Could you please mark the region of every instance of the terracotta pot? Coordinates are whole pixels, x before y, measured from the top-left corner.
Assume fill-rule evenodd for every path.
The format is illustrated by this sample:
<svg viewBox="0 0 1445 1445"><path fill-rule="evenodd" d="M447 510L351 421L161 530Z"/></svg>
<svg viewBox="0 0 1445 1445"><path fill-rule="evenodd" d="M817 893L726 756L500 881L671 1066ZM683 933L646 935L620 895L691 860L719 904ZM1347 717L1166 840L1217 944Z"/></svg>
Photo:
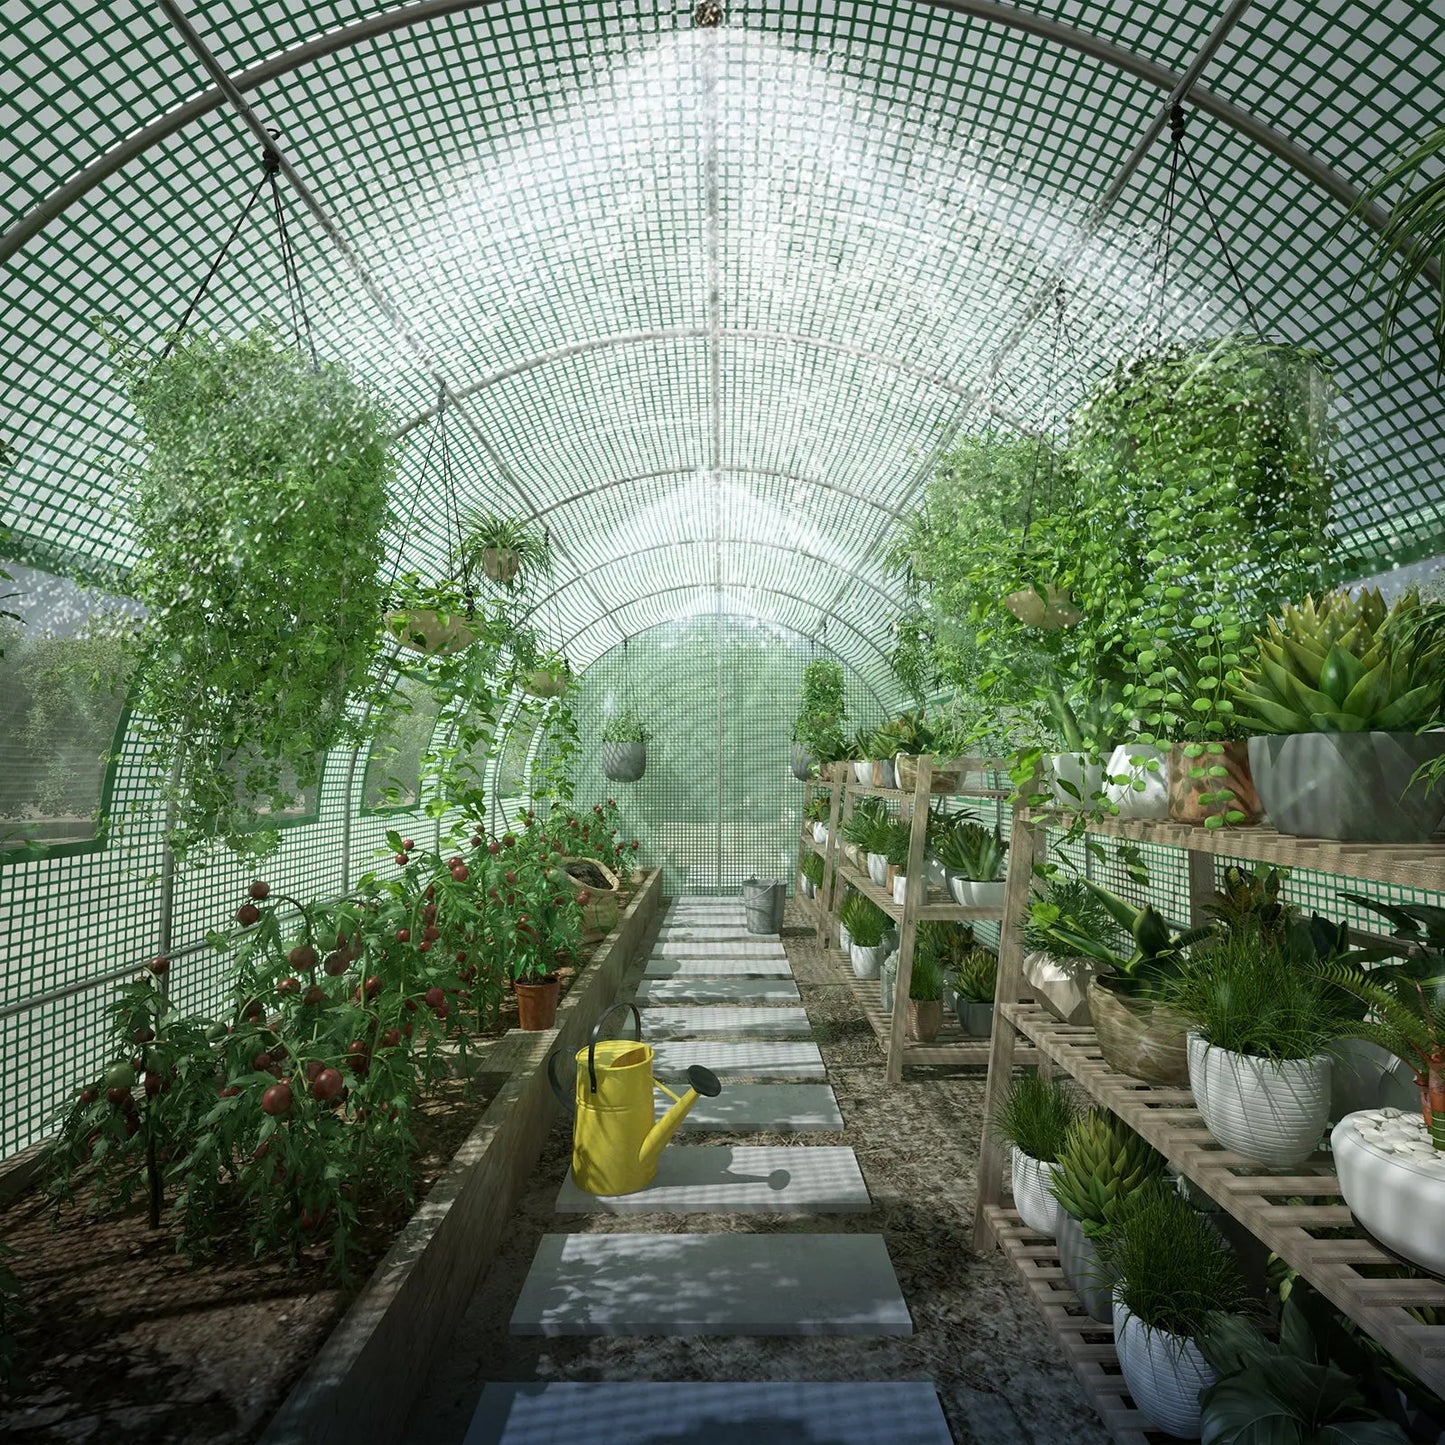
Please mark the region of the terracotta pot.
<svg viewBox="0 0 1445 1445"><path fill-rule="evenodd" d="M555 975L535 982L515 981L514 990L517 999L520 1029L528 1031L539 1031L554 1027L560 992L560 981Z"/></svg>
<svg viewBox="0 0 1445 1445"><path fill-rule="evenodd" d="M613 870L595 860L568 857L561 860L561 867L574 896L586 890L591 896L590 901L582 908L583 926L583 941L589 943L598 941L616 926L620 912L623 888L621 879ZM571 870L573 866L595 868L609 880L609 888L601 890L573 876Z"/></svg>
<svg viewBox="0 0 1445 1445"><path fill-rule="evenodd" d="M1103 1058L1116 1071L1160 1086L1182 1086L1189 1081L1187 1043L1188 1025L1182 1016L1160 1004L1135 1000L1102 986L1097 976L1088 980L1087 1003Z"/></svg>
<svg viewBox="0 0 1445 1445"><path fill-rule="evenodd" d="M1074 625L1082 619L1082 611L1074 604L1070 590L1047 583L1039 590L1027 588L1008 594L1006 604L1010 612L1025 625L1047 630L1054 630Z"/></svg>
<svg viewBox="0 0 1445 1445"><path fill-rule="evenodd" d="M475 634L460 616L449 614L444 619L436 609L414 608L385 613L385 627L404 647L430 655L450 655L471 646L476 639Z"/></svg>
<svg viewBox="0 0 1445 1445"><path fill-rule="evenodd" d="M1222 816L1225 809L1217 803L1203 804L1199 794L1229 789L1236 800L1235 809L1245 814L1242 824L1258 824L1263 814L1250 767L1248 740L1224 741L1222 754L1205 753L1194 759L1185 756L1185 745L1176 743L1170 750L1168 784L1168 817L1174 821L1191 824L1202 824L1210 816ZM1194 779L1189 776L1191 768L1224 766L1227 776Z"/></svg>
<svg viewBox="0 0 1445 1445"><path fill-rule="evenodd" d="M489 547L483 551L482 557L484 570L489 579L510 588L515 580L520 568L520 556L514 549Z"/></svg>
<svg viewBox="0 0 1445 1445"><path fill-rule="evenodd" d="M918 762L917 756L899 753L894 760L898 787L905 791L912 791L917 786ZM930 785L930 794L950 795L958 792L963 779L962 769L935 770Z"/></svg>
<svg viewBox="0 0 1445 1445"><path fill-rule="evenodd" d="M936 1040L943 1024L943 1007L941 999L922 1000L910 998L907 1017L907 1036L917 1041L929 1044Z"/></svg>

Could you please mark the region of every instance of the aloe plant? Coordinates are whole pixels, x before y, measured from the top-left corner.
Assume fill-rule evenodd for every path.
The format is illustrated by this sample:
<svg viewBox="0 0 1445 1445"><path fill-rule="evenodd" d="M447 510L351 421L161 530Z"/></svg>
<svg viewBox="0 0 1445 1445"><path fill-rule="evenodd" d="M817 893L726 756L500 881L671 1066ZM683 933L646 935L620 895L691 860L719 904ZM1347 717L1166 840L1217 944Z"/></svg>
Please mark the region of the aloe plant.
<svg viewBox="0 0 1445 1445"><path fill-rule="evenodd" d="M967 823L951 830L940 842L935 854L946 867L963 877L977 881L996 881L1003 877L1006 846L999 832L974 823Z"/></svg>
<svg viewBox="0 0 1445 1445"><path fill-rule="evenodd" d="M996 955L986 949L972 948L962 955L954 964L950 972L950 980L957 993L965 1002L985 1004L993 1003L995 998L998 960Z"/></svg>
<svg viewBox="0 0 1445 1445"><path fill-rule="evenodd" d="M1255 662L1240 669L1240 681L1232 689L1236 715L1240 723L1261 733L1415 731L1441 719L1445 702L1445 630L1421 626L1445 606L1422 602L1412 587L1388 609L1378 589L1363 589L1357 599L1342 590L1286 608L1255 642Z"/></svg>
<svg viewBox="0 0 1445 1445"><path fill-rule="evenodd" d="M1112 1113L1095 1107L1076 1117L1069 1127L1049 1186L1064 1210L1079 1222L1086 1236L1096 1239L1108 1231L1110 1210L1117 1200L1135 1192L1146 1180L1164 1177L1165 1158Z"/></svg>

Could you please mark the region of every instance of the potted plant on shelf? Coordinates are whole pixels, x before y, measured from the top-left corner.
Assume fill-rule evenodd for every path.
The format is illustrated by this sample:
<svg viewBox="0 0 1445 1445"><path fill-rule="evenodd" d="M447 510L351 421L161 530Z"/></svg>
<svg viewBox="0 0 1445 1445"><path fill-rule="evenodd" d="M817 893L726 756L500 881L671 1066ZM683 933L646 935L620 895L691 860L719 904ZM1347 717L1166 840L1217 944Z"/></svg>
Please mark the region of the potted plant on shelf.
<svg viewBox="0 0 1445 1445"><path fill-rule="evenodd" d="M849 935L849 958L855 977L861 980L876 979L884 956L888 950L885 938L888 922L886 914L868 899L857 893L844 900L839 912L840 922L847 927Z"/></svg>
<svg viewBox="0 0 1445 1445"><path fill-rule="evenodd" d="M808 778L817 765L844 756L843 729L846 719L843 670L839 664L829 659L814 659L803 668L800 707L792 732L792 773L801 780Z"/></svg>
<svg viewBox="0 0 1445 1445"><path fill-rule="evenodd" d="M880 833L879 838L883 845L880 851L886 860L885 885L891 888L896 902L902 903L902 893L898 885L901 878L906 888L906 874L902 871L907 868L911 834L910 825L902 820L891 819L887 825L886 834Z"/></svg>
<svg viewBox="0 0 1445 1445"><path fill-rule="evenodd" d="M1160 1179L1143 1183L1114 1209L1108 1230L1096 1240L1102 1264L1116 1279L1113 1300L1115 1345L1124 1381L1137 1407L1151 1425L1178 1437L1199 1439L1201 1431L1200 1393L1216 1382L1218 1374L1205 1359L1198 1342L1220 1315L1242 1313L1249 1301L1243 1274L1215 1227L1195 1212L1179 1193Z"/></svg>
<svg viewBox="0 0 1445 1445"><path fill-rule="evenodd" d="M906 1026L908 1037L923 1043L930 1043L936 1040L943 1023L943 973L938 960L931 950L919 947L915 952L910 979L908 1014Z"/></svg>
<svg viewBox="0 0 1445 1445"><path fill-rule="evenodd" d="M818 854L810 851L805 853L801 861L799 871L802 879L804 896L810 898L816 897L817 889L823 884L824 872L824 859Z"/></svg>
<svg viewBox="0 0 1445 1445"><path fill-rule="evenodd" d="M1168 984L1170 1003L1191 1025L1187 1046L1190 1087L1207 1128L1222 1145L1258 1163L1282 1167L1301 1162L1317 1149L1329 1115L1331 1060L1326 1048L1346 1027L1337 991L1280 949L1251 939L1226 939L1196 955Z"/></svg>
<svg viewBox="0 0 1445 1445"><path fill-rule="evenodd" d="M894 744L894 770L897 787L905 791L913 791L917 784L918 758L935 750L935 736L922 711L904 712L890 722L886 729ZM944 796L956 793L961 785L961 775L958 769L936 769L931 777L930 790L933 795Z"/></svg>
<svg viewBox="0 0 1445 1445"><path fill-rule="evenodd" d="M872 837L872 831L879 820L887 822L887 809L882 799L865 797L859 799L853 813L842 821L839 830L845 858L851 865L863 870L867 869L868 844Z"/></svg>
<svg viewBox="0 0 1445 1445"><path fill-rule="evenodd" d="M1076 683L1071 691L1055 671L1040 693L1058 751L1045 755L1045 776L1054 804L1065 809L1096 809L1104 798L1104 762L1114 751L1113 729L1117 727L1114 689L1107 683Z"/></svg>
<svg viewBox="0 0 1445 1445"><path fill-rule="evenodd" d="M986 949L974 946L953 963L951 980L955 995L955 1007L960 1026L966 1037L987 1038L992 1034L997 976L997 955Z"/></svg>
<svg viewBox="0 0 1445 1445"><path fill-rule="evenodd" d="M1035 888L1020 924L1023 953L1022 974L1034 997L1052 1017L1065 1024L1084 1025L1090 1022L1088 983L1103 965L1094 955L1065 951L1053 930L1117 944L1122 935L1101 899L1080 878L1054 871Z"/></svg>
<svg viewBox="0 0 1445 1445"><path fill-rule="evenodd" d="M869 775L865 785L886 789L896 789L898 785L894 764L894 739L885 727L873 730L866 738L866 755Z"/></svg>
<svg viewBox="0 0 1445 1445"><path fill-rule="evenodd" d="M977 823L965 823L950 829L939 845L938 856L947 871L949 888L956 902L963 907L988 908L1001 906L1003 899L1007 848L998 829L990 830Z"/></svg>
<svg viewBox="0 0 1445 1445"><path fill-rule="evenodd" d="M1080 1107L1066 1086L1057 1078L1045 1078L1035 1072L1024 1072L1013 1080L1001 1102L997 1120L998 1133L1012 1148L1011 1179L1014 1207L1027 1227L1052 1239L1057 1232L1058 1204L1050 1188L1058 1156Z"/></svg>
<svg viewBox="0 0 1445 1445"><path fill-rule="evenodd" d="M828 840L828 821L830 814L830 801L828 797L820 795L809 800L804 811L804 821L811 826L811 835L814 842L825 846Z"/></svg>
<svg viewBox="0 0 1445 1445"><path fill-rule="evenodd" d="M892 840L895 821L885 810L863 812L861 807L850 820L852 836L855 840L871 881L880 888L889 887L889 848ZM861 815L865 820L860 823L856 821ZM845 827L845 837L850 832Z"/></svg>
<svg viewBox="0 0 1445 1445"><path fill-rule="evenodd" d="M631 782L636 781L644 775L647 763L647 744L650 736L631 707L624 707L608 720L602 730L602 764L604 776L609 780Z"/></svg>
<svg viewBox="0 0 1445 1445"><path fill-rule="evenodd" d="M1445 817L1445 788L1431 789L1414 775L1445 754L1445 634L1445 603L1424 603L1412 588L1387 609L1378 590L1365 590L1356 598L1342 590L1286 608L1255 642L1233 695L1241 722L1258 734L1249 740L1250 761L1265 810L1280 833L1367 842L1424 842Z"/></svg>
<svg viewBox="0 0 1445 1445"><path fill-rule="evenodd" d="M1111 1217L1121 1204L1148 1181L1163 1179L1166 1159L1110 1112L1093 1107L1075 1117L1058 1154L1050 1185L1059 1206L1057 1237L1059 1260L1066 1285L1075 1292L1091 1317L1103 1323L1112 1323L1114 1278L1100 1257L1097 1243L1109 1230Z"/></svg>
<svg viewBox="0 0 1445 1445"><path fill-rule="evenodd" d="M845 741L844 752L853 773L855 783L861 787L871 787L873 783L872 763L869 759L873 734L872 729L860 728Z"/></svg>
<svg viewBox="0 0 1445 1445"><path fill-rule="evenodd" d="M510 591L516 588L519 580L527 575L546 576L551 568L550 550L545 535L540 536L524 520L474 509L462 522L463 536L461 551L470 568L480 568L490 580Z"/></svg>

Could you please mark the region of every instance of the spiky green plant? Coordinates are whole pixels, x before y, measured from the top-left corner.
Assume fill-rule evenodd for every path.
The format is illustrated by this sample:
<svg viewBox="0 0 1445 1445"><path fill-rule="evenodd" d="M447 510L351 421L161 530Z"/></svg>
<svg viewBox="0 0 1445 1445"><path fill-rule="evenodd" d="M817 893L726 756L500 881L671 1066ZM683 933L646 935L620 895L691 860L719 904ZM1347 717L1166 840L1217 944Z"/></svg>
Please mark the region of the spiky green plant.
<svg viewBox="0 0 1445 1445"><path fill-rule="evenodd" d="M952 830L940 841L935 855L947 867L963 877L978 881L998 881L1003 875L1007 849L1000 833L975 823L966 823Z"/></svg>
<svg viewBox="0 0 1445 1445"><path fill-rule="evenodd" d="M887 824L889 817L884 799L875 797L864 797L859 799L852 815L842 822L840 832L843 839L857 847L875 851L867 847L879 828Z"/></svg>
<svg viewBox="0 0 1445 1445"><path fill-rule="evenodd" d="M800 865L800 872L804 878L816 886L822 885L824 873L824 859L818 853L810 851L804 855Z"/></svg>
<svg viewBox="0 0 1445 1445"><path fill-rule="evenodd" d="M1049 1186L1062 1207L1080 1224L1086 1236L1096 1239L1109 1228L1109 1212L1117 1200L1133 1193L1148 1180L1163 1177L1166 1161L1162 1155L1110 1112L1095 1107L1077 1116L1069 1127Z"/></svg>
<svg viewBox="0 0 1445 1445"><path fill-rule="evenodd" d="M1445 703L1445 632L1420 626L1445 604L1423 603L1412 587L1388 609L1378 589L1363 589L1357 599L1342 589L1285 609L1254 642L1255 658L1241 669L1239 684L1231 687L1238 723L1259 733L1415 731L1439 720Z"/></svg>
<svg viewBox="0 0 1445 1445"><path fill-rule="evenodd" d="M514 589L519 577L548 575L551 569L550 549L545 538L524 520L475 508L462 518L461 555L469 569L481 569L485 567L484 554L489 550L516 554L517 572L499 584Z"/></svg>
<svg viewBox="0 0 1445 1445"><path fill-rule="evenodd" d="M874 948L881 943L890 921L887 915L865 896L855 893L844 899L839 910L839 921L847 929L852 942L863 948Z"/></svg>
<svg viewBox="0 0 1445 1445"><path fill-rule="evenodd" d="M1105 905L1087 885L1083 878L1060 873L1045 879L1031 898L1021 923L1021 935L1024 948L1031 953L1059 947L1050 930L1056 927L1088 936L1102 942L1119 941L1119 931Z"/></svg>
<svg viewBox="0 0 1445 1445"><path fill-rule="evenodd" d="M909 824L901 820L892 820L878 836L884 845L871 850L885 855L890 865L901 868L907 865L911 839L911 829Z"/></svg>
<svg viewBox="0 0 1445 1445"><path fill-rule="evenodd" d="M1055 1162L1080 1107L1066 1085L1058 1078L1046 1078L1035 1072L1024 1072L1014 1079L999 1105L997 1125L1001 1137L1028 1156L1046 1162Z"/></svg>
<svg viewBox="0 0 1445 1445"><path fill-rule="evenodd" d="M961 956L955 963L950 974L950 979L959 996L967 1002L976 1003L991 1003L995 1000L998 959L996 955L986 949L972 948Z"/></svg>
<svg viewBox="0 0 1445 1445"><path fill-rule="evenodd" d="M943 990L943 973L936 958L927 952L919 950L914 956L910 978L909 997L915 1000L928 1001L941 999Z"/></svg>

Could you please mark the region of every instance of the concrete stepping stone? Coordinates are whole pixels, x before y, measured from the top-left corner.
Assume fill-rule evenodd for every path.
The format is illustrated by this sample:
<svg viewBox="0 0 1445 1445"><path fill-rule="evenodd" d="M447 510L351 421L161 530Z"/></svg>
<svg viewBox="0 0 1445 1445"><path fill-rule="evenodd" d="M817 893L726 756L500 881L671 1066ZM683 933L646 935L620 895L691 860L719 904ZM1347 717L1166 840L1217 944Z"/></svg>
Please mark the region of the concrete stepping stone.
<svg viewBox="0 0 1445 1445"><path fill-rule="evenodd" d="M651 1041L666 1039L684 1039L716 1035L736 1037L807 1037L811 1030L806 1010L800 1007L712 1007L648 1007L640 1010L644 1037Z"/></svg>
<svg viewBox="0 0 1445 1445"><path fill-rule="evenodd" d="M683 1078L691 1065L701 1065L713 1071L724 1081L735 1078L773 1078L807 1080L826 1080L826 1071L817 1045L812 1042L687 1040L655 1043L654 1048L654 1073L666 1081Z"/></svg>
<svg viewBox="0 0 1445 1445"><path fill-rule="evenodd" d="M586 1440L627 1441L629 1445L880 1445L953 1445L934 1385L927 1382L596 1382L551 1381L525 1384L487 1383L463 1445L545 1445Z"/></svg>
<svg viewBox="0 0 1445 1445"><path fill-rule="evenodd" d="M660 935L653 947L654 954L677 955L689 955L702 954L720 957L785 957L785 949L781 942L769 939L697 940Z"/></svg>
<svg viewBox="0 0 1445 1445"><path fill-rule="evenodd" d="M790 980L774 979L724 978L700 976L684 976L669 978L644 978L634 993L638 1004L765 1004L796 1003L801 999L796 984Z"/></svg>
<svg viewBox="0 0 1445 1445"><path fill-rule="evenodd" d="M667 979L683 976L723 978L791 978L791 968L785 957L772 959L756 958L748 959L660 957L654 954L648 961L642 977Z"/></svg>
<svg viewBox="0 0 1445 1445"><path fill-rule="evenodd" d="M649 1186L632 1194L601 1197L579 1190L569 1172L556 1200L556 1211L563 1214L600 1213L619 1215L724 1213L729 1214L782 1214L866 1212L872 1204L853 1149L845 1147L754 1146L668 1147L661 1154L656 1176Z"/></svg>
<svg viewBox="0 0 1445 1445"><path fill-rule="evenodd" d="M513 1335L699 1336L704 1335L911 1335L911 1320L882 1236L871 1234L642 1234L550 1234L543 1236L510 1321Z"/></svg>
<svg viewBox="0 0 1445 1445"><path fill-rule="evenodd" d="M742 925L679 922L666 925L660 930L660 938L665 939L687 938L700 941L719 942L772 942L771 936L749 934Z"/></svg>
<svg viewBox="0 0 1445 1445"><path fill-rule="evenodd" d="M845 1124L835 1095L829 1084L754 1083L728 1084L716 1098L699 1098L683 1122L683 1130L690 1133L843 1133ZM671 1103L661 1093L656 1100L659 1117Z"/></svg>

